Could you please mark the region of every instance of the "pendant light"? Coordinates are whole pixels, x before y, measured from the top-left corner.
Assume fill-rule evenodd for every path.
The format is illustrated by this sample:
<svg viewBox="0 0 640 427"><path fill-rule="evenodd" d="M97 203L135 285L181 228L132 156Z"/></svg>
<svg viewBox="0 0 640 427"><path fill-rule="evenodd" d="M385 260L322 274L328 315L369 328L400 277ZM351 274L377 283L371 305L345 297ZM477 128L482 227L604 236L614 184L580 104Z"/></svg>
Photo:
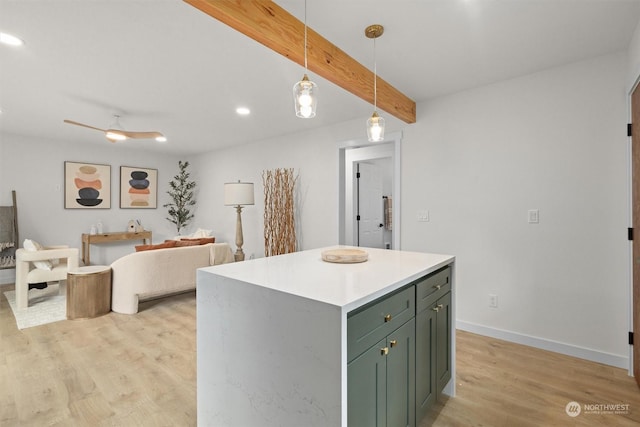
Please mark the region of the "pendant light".
<svg viewBox="0 0 640 427"><path fill-rule="evenodd" d="M375 24L368 26L365 30L366 37L373 39L374 45L374 111L371 117L367 121L367 129L368 141L373 142L384 141L385 120L377 114L377 70L376 55L375 40L384 33L384 26Z"/></svg>
<svg viewBox="0 0 640 427"><path fill-rule="evenodd" d="M316 84L308 79L307 71L307 36L306 13L306 0L305 0L304 21L304 60L305 72L301 81L298 82L294 85L293 90L294 101L296 116L302 118L312 118L316 116L317 93L318 89Z"/></svg>

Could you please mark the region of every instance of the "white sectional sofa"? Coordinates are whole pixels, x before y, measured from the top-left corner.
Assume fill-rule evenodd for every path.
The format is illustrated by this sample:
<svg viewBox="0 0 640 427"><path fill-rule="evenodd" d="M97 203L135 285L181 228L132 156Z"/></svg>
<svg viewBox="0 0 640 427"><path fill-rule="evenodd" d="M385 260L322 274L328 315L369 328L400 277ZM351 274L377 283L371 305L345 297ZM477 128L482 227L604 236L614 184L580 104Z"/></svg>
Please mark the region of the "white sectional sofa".
<svg viewBox="0 0 640 427"><path fill-rule="evenodd" d="M129 254L111 263L112 273L112 310L117 313L128 314L134 314L138 312L138 301L165 295L196 289L196 269L235 261L231 249L227 243L209 243L205 245L177 247L142 251Z"/></svg>

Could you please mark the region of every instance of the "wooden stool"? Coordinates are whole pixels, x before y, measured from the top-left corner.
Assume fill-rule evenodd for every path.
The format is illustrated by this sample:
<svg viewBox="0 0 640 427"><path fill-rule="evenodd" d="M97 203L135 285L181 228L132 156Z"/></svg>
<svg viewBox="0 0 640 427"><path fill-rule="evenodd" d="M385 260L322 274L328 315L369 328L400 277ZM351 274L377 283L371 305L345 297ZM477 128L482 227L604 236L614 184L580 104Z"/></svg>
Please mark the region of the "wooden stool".
<svg viewBox="0 0 640 427"><path fill-rule="evenodd" d="M111 266L92 265L94 266L82 266L72 270L68 271L67 277L66 298L66 305L67 319L81 319L91 318L106 314L111 311Z"/></svg>

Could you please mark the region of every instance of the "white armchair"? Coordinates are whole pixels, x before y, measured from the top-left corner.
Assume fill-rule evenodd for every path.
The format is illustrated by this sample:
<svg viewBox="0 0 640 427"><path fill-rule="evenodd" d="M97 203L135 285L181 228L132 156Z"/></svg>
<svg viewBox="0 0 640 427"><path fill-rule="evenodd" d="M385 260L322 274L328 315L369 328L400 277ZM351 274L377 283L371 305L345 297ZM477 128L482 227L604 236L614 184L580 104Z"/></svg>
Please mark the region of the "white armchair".
<svg viewBox="0 0 640 427"><path fill-rule="evenodd" d="M18 309L23 309L28 307L28 295L29 283L38 283L42 282L66 280L68 270L77 268L79 264L79 250L76 248L70 248L66 246L52 246L36 251L31 251L24 249L18 249L16 252L16 281L15 286L16 304ZM59 259L59 264L52 266L51 270L35 268L34 261L48 261L46 260Z"/></svg>

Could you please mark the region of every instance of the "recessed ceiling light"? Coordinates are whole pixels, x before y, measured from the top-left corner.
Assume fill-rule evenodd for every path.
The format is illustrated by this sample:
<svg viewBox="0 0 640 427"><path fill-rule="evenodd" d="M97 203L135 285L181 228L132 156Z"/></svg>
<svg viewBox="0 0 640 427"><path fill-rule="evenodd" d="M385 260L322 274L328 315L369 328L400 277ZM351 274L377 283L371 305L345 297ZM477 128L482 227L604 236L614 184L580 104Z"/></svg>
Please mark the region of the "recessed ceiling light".
<svg viewBox="0 0 640 427"><path fill-rule="evenodd" d="M155 140L158 142L167 142L167 138L164 136L160 136L155 138Z"/></svg>
<svg viewBox="0 0 640 427"><path fill-rule="evenodd" d="M7 45L14 46L20 46L24 44L24 41L17 37L8 33L0 32L0 42Z"/></svg>
<svg viewBox="0 0 640 427"><path fill-rule="evenodd" d="M236 108L236 113L240 115L249 115L250 113L250 109L245 107L240 107Z"/></svg>

